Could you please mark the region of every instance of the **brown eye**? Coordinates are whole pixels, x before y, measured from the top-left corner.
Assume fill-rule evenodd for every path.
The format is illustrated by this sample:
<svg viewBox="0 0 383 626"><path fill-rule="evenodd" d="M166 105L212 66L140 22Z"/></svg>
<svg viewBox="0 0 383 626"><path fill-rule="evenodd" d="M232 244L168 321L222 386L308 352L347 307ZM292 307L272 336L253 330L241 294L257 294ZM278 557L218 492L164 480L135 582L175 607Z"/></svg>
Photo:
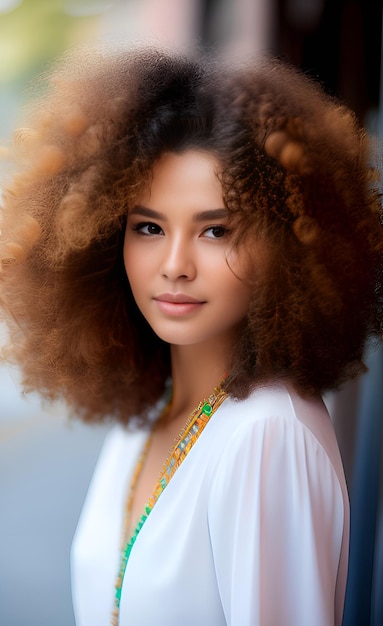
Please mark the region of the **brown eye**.
<svg viewBox="0 0 383 626"><path fill-rule="evenodd" d="M215 239L221 238L225 236L228 232L228 229L223 226L219 225L220 226L214 226L210 227L204 231L204 235L210 238Z"/></svg>
<svg viewBox="0 0 383 626"><path fill-rule="evenodd" d="M158 234L161 232L161 228L157 225L152 223L149 224L148 223L146 227L148 234L154 234L152 235Z"/></svg>
<svg viewBox="0 0 383 626"><path fill-rule="evenodd" d="M148 236L153 235L157 235L162 234L162 230L160 226L154 223L147 222L143 222L136 224L132 229L140 234Z"/></svg>

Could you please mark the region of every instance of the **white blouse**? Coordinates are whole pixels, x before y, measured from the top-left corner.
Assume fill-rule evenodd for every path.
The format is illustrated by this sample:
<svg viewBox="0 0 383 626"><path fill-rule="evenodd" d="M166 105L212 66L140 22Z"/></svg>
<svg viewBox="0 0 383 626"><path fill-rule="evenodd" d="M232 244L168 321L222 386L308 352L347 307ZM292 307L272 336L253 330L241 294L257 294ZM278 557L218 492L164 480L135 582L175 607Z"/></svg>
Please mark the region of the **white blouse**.
<svg viewBox="0 0 383 626"><path fill-rule="evenodd" d="M342 465L332 424L322 401L318 399L304 399L284 386L258 388L243 402L228 398L213 415L200 437L160 497L138 536L130 555L123 584L120 611L120 626L197 626L337 626L341 624L347 572L349 528L349 503ZM117 426L110 433L100 456L89 490L72 547L72 590L77 626L108 626L112 612L115 578L119 568L121 527L130 477L147 434L141 432L131 433Z"/></svg>

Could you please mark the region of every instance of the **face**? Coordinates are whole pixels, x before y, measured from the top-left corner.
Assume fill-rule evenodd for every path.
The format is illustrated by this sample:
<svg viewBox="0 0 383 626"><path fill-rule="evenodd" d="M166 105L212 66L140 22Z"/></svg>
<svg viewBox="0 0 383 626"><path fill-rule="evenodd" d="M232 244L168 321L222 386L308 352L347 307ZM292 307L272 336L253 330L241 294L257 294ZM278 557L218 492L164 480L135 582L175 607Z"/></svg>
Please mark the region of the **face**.
<svg viewBox="0 0 383 626"><path fill-rule="evenodd" d="M240 278L244 273L243 262L232 249L232 240L222 196L222 189L217 176L219 169L218 161L211 154L200 151L189 151L181 154L165 153L155 165L150 186L139 197L136 205L128 214L124 248L124 260L127 274L134 297L141 312L157 335L165 341L173 345L188 345L208 342L213 339L231 342L247 313L249 302L249 289Z"/></svg>

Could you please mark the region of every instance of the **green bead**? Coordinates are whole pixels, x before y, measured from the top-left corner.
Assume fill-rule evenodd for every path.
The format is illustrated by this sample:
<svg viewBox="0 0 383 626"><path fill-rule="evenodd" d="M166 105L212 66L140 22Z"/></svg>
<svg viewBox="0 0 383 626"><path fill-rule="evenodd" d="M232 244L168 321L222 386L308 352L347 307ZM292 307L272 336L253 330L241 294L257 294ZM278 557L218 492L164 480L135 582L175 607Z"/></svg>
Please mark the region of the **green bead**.
<svg viewBox="0 0 383 626"><path fill-rule="evenodd" d="M212 412L212 406L210 404L206 403L205 403L203 407L201 412L207 415L208 416L210 416Z"/></svg>

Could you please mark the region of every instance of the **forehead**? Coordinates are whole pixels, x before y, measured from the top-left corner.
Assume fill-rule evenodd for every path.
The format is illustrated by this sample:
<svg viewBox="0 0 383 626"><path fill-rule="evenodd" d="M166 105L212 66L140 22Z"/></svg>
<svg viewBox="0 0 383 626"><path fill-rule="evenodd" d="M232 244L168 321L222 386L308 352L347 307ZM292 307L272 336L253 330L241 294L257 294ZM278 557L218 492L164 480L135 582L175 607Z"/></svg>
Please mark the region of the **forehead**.
<svg viewBox="0 0 383 626"><path fill-rule="evenodd" d="M219 160L212 154L208 152L191 150L181 153L164 153L154 165L150 182L142 191L139 198L139 202L147 204L153 202L165 203L172 198L178 201L189 201L198 205L214 201L214 205L222 206L222 188L218 177L220 170Z"/></svg>

